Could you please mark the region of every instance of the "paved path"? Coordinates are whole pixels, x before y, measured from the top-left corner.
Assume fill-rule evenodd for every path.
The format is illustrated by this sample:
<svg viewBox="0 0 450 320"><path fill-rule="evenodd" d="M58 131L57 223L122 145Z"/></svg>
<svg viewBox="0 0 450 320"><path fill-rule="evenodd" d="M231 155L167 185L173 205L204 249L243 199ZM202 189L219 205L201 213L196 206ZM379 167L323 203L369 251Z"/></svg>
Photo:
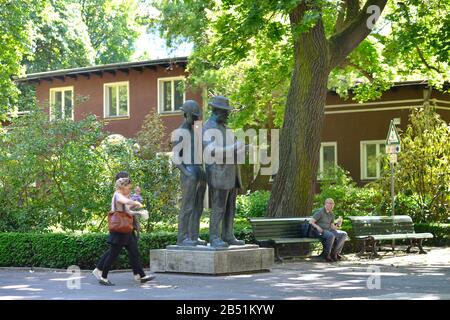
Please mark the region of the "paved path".
<svg viewBox="0 0 450 320"><path fill-rule="evenodd" d="M77 287L76 280L71 279L72 275L62 271L46 271L38 270L34 272L18 269L0 269L0 300L45 299L51 300L66 299L153 299L188 300L217 299L223 300L248 299L386 299L450 299L450 248L434 248L426 255L394 253L387 253L382 260L357 259L351 255L347 261L330 264L314 261L290 262L275 266L271 272L217 277L171 274L156 274L156 279L144 285L133 283L131 272L115 272L110 274L110 280L116 283L115 287L101 287L89 272L82 272L79 277L80 289L69 289L67 284Z"/></svg>

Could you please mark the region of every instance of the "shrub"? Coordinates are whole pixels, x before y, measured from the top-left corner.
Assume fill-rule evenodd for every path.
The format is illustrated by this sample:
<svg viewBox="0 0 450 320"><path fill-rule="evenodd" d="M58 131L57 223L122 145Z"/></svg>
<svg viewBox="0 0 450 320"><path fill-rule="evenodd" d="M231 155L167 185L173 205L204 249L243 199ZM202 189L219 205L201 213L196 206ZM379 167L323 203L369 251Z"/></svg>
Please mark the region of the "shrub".
<svg viewBox="0 0 450 320"><path fill-rule="evenodd" d="M50 122L48 115L41 110L35 109L27 116L15 119L7 129L0 132L0 220L0 231L42 232L57 231L106 231L106 217L113 192L113 180L116 173L125 170L129 171L134 183L142 186L142 194L151 217L143 227L145 231L150 231L157 222L175 222L179 195L178 171L173 169L168 157L140 158L135 140L126 139L119 135L107 136L103 125L93 114L79 121L64 119L56 119Z"/></svg>
<svg viewBox="0 0 450 320"><path fill-rule="evenodd" d="M15 119L4 134L0 134L0 202L0 220L4 221L1 226L3 230L29 230L42 231L47 230L52 226L70 230L83 229L101 208L103 213L109 201L106 196L112 188L104 183L110 180L109 176L96 145L106 136L102 131L103 126L93 115L79 121L60 119L49 121L48 115L39 110L34 110L30 115Z"/></svg>
<svg viewBox="0 0 450 320"><path fill-rule="evenodd" d="M83 269L93 269L104 251L108 249L107 241L107 234L100 233L82 234L48 233L47 234L37 233L0 233L0 266L22 267L24 266L33 267L66 268L71 265L76 265ZM144 267L149 267L149 250L165 248L168 245L176 243L177 235L175 232L156 232L151 234L147 233L142 233L139 243L139 249L141 262ZM254 243L253 236L249 230L237 228L235 234L238 239L242 239L249 243ZM113 268L121 269L130 267L126 250L123 250ZM200 236L208 241L208 233L202 232Z"/></svg>
<svg viewBox="0 0 450 320"><path fill-rule="evenodd" d="M137 141L140 147L139 153L142 159L150 159L154 158L157 153L161 150L162 143L164 136L164 126L161 119L160 115L156 112L151 111L145 118L141 129L137 135Z"/></svg>
<svg viewBox="0 0 450 320"><path fill-rule="evenodd" d="M410 213L415 222L441 222L447 220L450 201L450 131L446 123L440 117L430 105L423 108L415 109L410 116L410 122L405 132L401 134L402 150L398 157L398 162L395 168L396 190L401 190L403 196L398 196L398 201L404 201L406 205L414 209ZM388 174L378 182L380 189L384 191L385 197L389 198L390 178L389 170L385 170ZM402 204L397 204L402 210Z"/></svg>
<svg viewBox="0 0 450 320"><path fill-rule="evenodd" d="M426 232L432 233L435 237L432 239L428 239L426 243L430 246L430 244L438 246L450 246L450 224L436 223L416 223L414 227L415 232L419 233Z"/></svg>
<svg viewBox="0 0 450 320"><path fill-rule="evenodd" d="M338 166L335 171L325 176L320 187L320 193L315 196L314 208L318 208L323 207L326 198L333 198L335 202L334 213L337 215L345 217L350 216L367 215L372 213L376 214L380 213L380 205L382 201L382 194L374 188L368 187L359 188L352 180L348 172Z"/></svg>
<svg viewBox="0 0 450 320"><path fill-rule="evenodd" d="M256 191L252 193L249 192L244 195L238 195L236 202L236 215L240 217L261 217L266 215L266 213L270 196L270 191Z"/></svg>

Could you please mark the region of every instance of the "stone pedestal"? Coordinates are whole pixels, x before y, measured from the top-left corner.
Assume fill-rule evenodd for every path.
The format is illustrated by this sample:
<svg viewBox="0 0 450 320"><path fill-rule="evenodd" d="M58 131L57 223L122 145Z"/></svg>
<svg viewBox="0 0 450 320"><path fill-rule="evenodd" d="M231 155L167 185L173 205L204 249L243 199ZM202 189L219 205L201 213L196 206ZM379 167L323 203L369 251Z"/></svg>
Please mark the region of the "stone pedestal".
<svg viewBox="0 0 450 320"><path fill-rule="evenodd" d="M150 268L151 272L164 272L187 273L206 274L215 275L237 273L249 272L268 271L272 266L274 262L274 252L272 248L260 248L256 245L232 246L228 248L215 248L208 246L185 247L175 245L162 249L150 250Z"/></svg>

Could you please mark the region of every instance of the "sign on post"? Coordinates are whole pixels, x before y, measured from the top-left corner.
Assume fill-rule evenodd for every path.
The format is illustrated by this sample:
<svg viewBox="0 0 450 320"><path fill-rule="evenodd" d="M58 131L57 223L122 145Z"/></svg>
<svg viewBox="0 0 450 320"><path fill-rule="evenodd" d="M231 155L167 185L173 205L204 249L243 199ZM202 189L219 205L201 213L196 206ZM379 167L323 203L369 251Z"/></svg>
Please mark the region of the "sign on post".
<svg viewBox="0 0 450 320"><path fill-rule="evenodd" d="M400 139L395 125L393 120L391 120L387 138L386 140L386 144L387 146L392 145L400 145Z"/></svg>
<svg viewBox="0 0 450 320"><path fill-rule="evenodd" d="M401 150L401 148L400 144L396 144L392 145L387 145L385 146L386 150L386 154L396 154L400 152Z"/></svg>
<svg viewBox="0 0 450 320"><path fill-rule="evenodd" d="M389 156L390 159L390 163L394 163L393 164L397 163L397 153L390 153Z"/></svg>

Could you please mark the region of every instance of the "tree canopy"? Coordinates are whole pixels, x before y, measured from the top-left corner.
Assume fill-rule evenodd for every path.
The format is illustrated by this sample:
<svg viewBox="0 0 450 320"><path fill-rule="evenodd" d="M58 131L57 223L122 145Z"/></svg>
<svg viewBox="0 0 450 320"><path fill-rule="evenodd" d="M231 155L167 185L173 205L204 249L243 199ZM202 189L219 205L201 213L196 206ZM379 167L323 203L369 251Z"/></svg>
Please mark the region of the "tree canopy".
<svg viewBox="0 0 450 320"><path fill-rule="evenodd" d="M326 90L333 89L343 97L351 97L359 102L376 99L396 81L419 79L426 79L435 87L442 90L444 81L450 79L449 50L449 32L450 2L437 0L426 1L414 0L399 1L395 0L286 0L282 1L264 0L260 1L242 0L203 1L197 0L158 0L149 2L158 8L160 15L149 19L150 26L157 28L170 46L187 40L194 44L194 51L189 63L190 83L210 88L211 94L227 94L238 108L231 124L237 127L254 126L277 127L282 128L280 143L280 169L273 184L269 215L308 215L312 204L313 186L316 176Z"/></svg>
<svg viewBox="0 0 450 320"><path fill-rule="evenodd" d="M209 85L212 93L227 94L240 107L234 118L234 126L254 125L256 120L263 125L273 116L275 127L281 127L294 57L292 38L288 13L301 1L252 1L248 0L230 1L206 1L156 0L149 3L160 10L160 15L149 20L151 28L158 29L170 47L187 41L194 43L194 51L189 64L191 73L190 82L196 85ZM398 1L391 0L370 35L366 38L339 64L331 70L327 89L336 90L341 96L347 98L351 92L354 99L360 102L376 99L396 81L419 79L429 79L437 88L441 88L444 81L450 78L449 54L450 50L450 1L422 1L418 0ZM294 32L304 32L313 26L318 17L322 17L326 36L330 40L346 27L360 7L357 1L305 1L315 5L304 14L302 22Z"/></svg>
<svg viewBox="0 0 450 320"><path fill-rule="evenodd" d="M10 111L19 103L19 109L25 108L21 105L30 103L33 92L28 88L21 86L20 98L18 103L19 91L10 78L23 74L68 68L81 67L100 64L129 61L135 51L135 45L141 27L139 17L138 2L134 0L30 0L23 1L15 0L0 0L0 25L2 50L0 54L0 115L5 116L6 112Z"/></svg>

